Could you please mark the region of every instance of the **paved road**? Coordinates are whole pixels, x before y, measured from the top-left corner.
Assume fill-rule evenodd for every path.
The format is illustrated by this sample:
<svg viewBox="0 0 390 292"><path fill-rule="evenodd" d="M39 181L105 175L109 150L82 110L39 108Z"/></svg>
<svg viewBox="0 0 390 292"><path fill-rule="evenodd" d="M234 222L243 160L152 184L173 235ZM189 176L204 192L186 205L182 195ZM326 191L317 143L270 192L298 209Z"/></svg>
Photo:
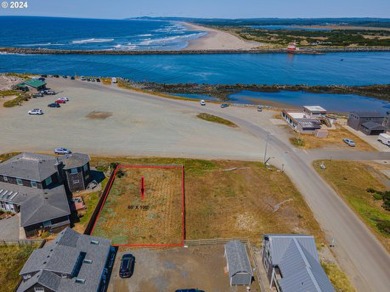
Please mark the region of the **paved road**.
<svg viewBox="0 0 390 292"><path fill-rule="evenodd" d="M19 240L19 217L17 216L12 216L11 218L0 220L0 240Z"/></svg>
<svg viewBox="0 0 390 292"><path fill-rule="evenodd" d="M271 158L270 162L285 170L305 198L326 234L330 238L335 237L336 243L334 250L341 265L359 291L387 291L390 286L390 256L369 230L339 197L310 166L313 159L390 159L389 153L363 153L355 151L301 151L290 147L287 136L280 134L281 129L268 122L273 115L266 112L258 113L253 109L228 108L222 109L217 105L210 104L201 108L198 103L164 99L140 93L131 93L119 89L88 83L75 82L77 89L65 93L80 97L75 104L69 103L55 116L47 115L48 119L38 120L30 116L28 121L20 113L25 113L26 109L15 109L13 113L4 112L0 126L0 131L7 134L7 138L0 143L3 151L15 150L15 145L28 149L45 151L55 143L73 143L80 146L79 150L97 154L114 154L171 156L175 154L180 156L219 159L262 160L267 139L268 143L267 157ZM202 111L217 114L236 123L240 129L232 129L197 120L194 115ZM107 110L114 111L113 117L104 121L91 121L83 117L91 110L101 110L101 102ZM19 132L21 126L28 134L28 144L24 145L20 142L27 138ZM58 127L67 122L67 135L63 135ZM90 127L99 128L95 135L90 135ZM143 131L136 127L137 123L143 125ZM50 128L47 124L50 118L53 124ZM43 140L42 134L43 130L46 135ZM39 104L43 101L30 101ZM87 110L80 105L89 106ZM115 98L115 102L111 102L111 98ZM38 124L41 129L36 130ZM60 83L54 85L61 87Z"/></svg>

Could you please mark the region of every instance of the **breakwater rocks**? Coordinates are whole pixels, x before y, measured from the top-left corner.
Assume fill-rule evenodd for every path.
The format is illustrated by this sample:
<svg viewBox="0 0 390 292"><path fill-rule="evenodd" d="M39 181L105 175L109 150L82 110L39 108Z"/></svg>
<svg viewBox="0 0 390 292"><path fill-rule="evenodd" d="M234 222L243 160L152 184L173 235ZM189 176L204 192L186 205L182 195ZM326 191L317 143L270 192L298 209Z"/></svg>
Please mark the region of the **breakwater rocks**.
<svg viewBox="0 0 390 292"><path fill-rule="evenodd" d="M287 49L262 49L240 50L186 50L156 51L151 50L145 51L103 50L62 50L39 48L20 48L4 47L0 49L0 53L7 54L41 54L64 55L68 55L72 54L77 55L178 55L201 54L253 54L276 53L287 53ZM294 52L294 54L320 54L330 52L379 52L390 51L390 47L360 47L352 48L348 47L344 48L339 48L326 47L326 48L311 49L311 48L303 49Z"/></svg>

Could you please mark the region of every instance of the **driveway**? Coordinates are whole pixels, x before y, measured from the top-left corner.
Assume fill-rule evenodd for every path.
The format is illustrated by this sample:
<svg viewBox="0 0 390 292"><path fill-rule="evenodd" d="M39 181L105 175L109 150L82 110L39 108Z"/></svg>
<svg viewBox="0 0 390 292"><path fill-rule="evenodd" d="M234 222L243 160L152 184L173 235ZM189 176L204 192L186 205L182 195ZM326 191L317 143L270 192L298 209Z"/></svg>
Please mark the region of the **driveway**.
<svg viewBox="0 0 390 292"><path fill-rule="evenodd" d="M10 218L1 220L0 221L0 240L19 240L19 218L16 214Z"/></svg>

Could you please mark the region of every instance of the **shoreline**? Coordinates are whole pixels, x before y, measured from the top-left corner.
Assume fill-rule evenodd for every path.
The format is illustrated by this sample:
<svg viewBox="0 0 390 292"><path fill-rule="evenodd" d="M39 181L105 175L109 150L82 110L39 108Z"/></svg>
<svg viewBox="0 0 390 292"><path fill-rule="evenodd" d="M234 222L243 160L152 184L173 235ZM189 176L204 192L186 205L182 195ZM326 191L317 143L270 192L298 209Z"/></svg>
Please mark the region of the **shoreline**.
<svg viewBox="0 0 390 292"><path fill-rule="evenodd" d="M187 22L181 22L181 24L190 30L199 31L203 31L207 33L207 34L196 39L189 41L188 46L181 51L196 50L253 50L263 45L258 42L244 40L230 33L220 30L206 27Z"/></svg>

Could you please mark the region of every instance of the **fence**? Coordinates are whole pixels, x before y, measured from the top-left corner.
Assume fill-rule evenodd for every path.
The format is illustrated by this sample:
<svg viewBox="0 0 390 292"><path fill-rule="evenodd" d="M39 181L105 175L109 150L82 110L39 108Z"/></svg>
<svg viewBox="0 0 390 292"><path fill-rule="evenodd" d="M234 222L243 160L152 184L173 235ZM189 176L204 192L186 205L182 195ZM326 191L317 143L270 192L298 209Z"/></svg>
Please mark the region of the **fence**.
<svg viewBox="0 0 390 292"><path fill-rule="evenodd" d="M25 245L29 245L40 244L40 247L42 247L46 241L47 240L0 240L0 246L18 245L21 246Z"/></svg>

